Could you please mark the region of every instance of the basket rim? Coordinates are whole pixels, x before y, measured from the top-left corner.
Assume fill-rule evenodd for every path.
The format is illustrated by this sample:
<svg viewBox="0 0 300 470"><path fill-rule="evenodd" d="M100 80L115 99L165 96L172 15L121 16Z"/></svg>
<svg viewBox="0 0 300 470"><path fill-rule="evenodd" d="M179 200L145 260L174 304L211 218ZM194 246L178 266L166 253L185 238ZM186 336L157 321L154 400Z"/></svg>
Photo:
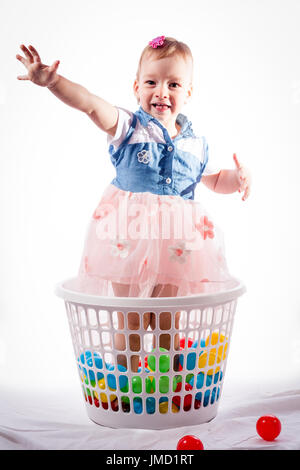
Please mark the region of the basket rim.
<svg viewBox="0 0 300 470"><path fill-rule="evenodd" d="M99 296L91 294L82 293L70 289L64 286L76 279L74 278L69 278L56 284L54 292L57 296L67 301L85 305L93 306L133 308L136 307L146 308L157 307L165 307L202 306L210 306L224 303L235 300L246 292L246 288L242 281L237 278L232 278L236 285L232 288L215 293L210 293L194 294L189 296L167 297L115 297Z"/></svg>

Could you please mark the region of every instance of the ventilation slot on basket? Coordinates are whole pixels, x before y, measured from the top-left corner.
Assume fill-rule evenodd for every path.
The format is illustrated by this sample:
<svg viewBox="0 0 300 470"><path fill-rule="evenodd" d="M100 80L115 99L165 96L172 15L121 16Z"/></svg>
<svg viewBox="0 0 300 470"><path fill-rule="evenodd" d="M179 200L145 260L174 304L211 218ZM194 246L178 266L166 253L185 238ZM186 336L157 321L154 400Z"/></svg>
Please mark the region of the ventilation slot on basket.
<svg viewBox="0 0 300 470"><path fill-rule="evenodd" d="M78 303L67 299L70 292L66 293L66 307L80 381L89 417L95 422L107 426L128 428L164 429L179 426L200 424L209 421L216 416L218 403L222 390L237 299L242 291L232 290L228 297L223 289L220 303L217 294L176 298L146 299L123 298L120 300L90 296L80 296Z"/></svg>

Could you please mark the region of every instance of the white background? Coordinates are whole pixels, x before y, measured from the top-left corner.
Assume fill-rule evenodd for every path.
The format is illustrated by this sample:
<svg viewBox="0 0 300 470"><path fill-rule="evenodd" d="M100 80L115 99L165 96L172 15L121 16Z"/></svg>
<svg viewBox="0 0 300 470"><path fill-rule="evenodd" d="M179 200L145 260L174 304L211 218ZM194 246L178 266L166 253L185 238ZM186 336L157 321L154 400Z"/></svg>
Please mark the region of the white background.
<svg viewBox="0 0 300 470"><path fill-rule="evenodd" d="M211 164L224 168L233 168L233 152L251 170L253 179L252 193L245 203L239 193L228 195L215 194L200 184L196 195L222 228L225 238L227 260L231 273L245 282L248 291L239 301L226 376L229 392L233 383L248 384L251 390L284 390L291 385L300 388L299 190L300 48L300 2L296 0L175 0L163 2L74 0L54 0L50 2L2 0L0 10L1 67L0 86L1 137L0 146L1 241L0 246L0 384L6 389L39 391L43 395L76 386L81 400L78 380L63 302L54 296L53 290L56 283L77 273L87 225L103 191L115 174L107 152L106 137L87 116L65 105L46 89L16 78L27 71L15 56L22 53L19 44L34 45L46 65L60 59L59 73L116 105L135 111L137 107L132 88L140 53L149 40L159 35L173 36L187 43L193 52L195 63L194 98L184 111L192 121L194 130L206 137L209 144Z"/></svg>

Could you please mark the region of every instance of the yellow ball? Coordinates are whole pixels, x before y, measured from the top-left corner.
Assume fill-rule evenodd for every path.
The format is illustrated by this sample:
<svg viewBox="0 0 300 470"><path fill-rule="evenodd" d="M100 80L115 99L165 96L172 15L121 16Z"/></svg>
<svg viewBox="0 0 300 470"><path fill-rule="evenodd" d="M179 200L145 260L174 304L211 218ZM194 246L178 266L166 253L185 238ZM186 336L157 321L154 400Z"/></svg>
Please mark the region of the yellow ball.
<svg viewBox="0 0 300 470"><path fill-rule="evenodd" d="M220 341L219 338L219 333L215 332L213 332L211 336L211 342L210 340L210 336L208 336L205 342L205 345L208 346L210 342L211 345L216 345L219 340L221 344L224 341L225 337L223 334L220 334Z"/></svg>
<svg viewBox="0 0 300 470"><path fill-rule="evenodd" d="M105 383L105 379L103 378L99 380L98 383L100 389L104 390L106 386Z"/></svg>
<svg viewBox="0 0 300 470"><path fill-rule="evenodd" d="M222 359L222 351L220 355L219 353L222 346L218 351L218 356L217 353L216 348L210 350L208 360L208 364L209 366L213 366L216 363L220 363ZM208 354L207 351L204 351L199 357L198 365L199 369L200 369L204 368L207 364L207 358Z"/></svg>
<svg viewBox="0 0 300 470"><path fill-rule="evenodd" d="M215 345L219 342L222 343L226 340L228 339L222 334L217 333L219 332L213 332L211 336L212 337L208 336L205 342L206 347L210 345L208 344ZM217 362L220 362L223 358L223 361L226 357L228 345L228 341L226 341L225 346L221 345L218 349L218 355ZM210 351L215 351L214 355L215 353L216 355L216 350L215 348ZM210 364L209 365L213 365L213 362ZM224 348L224 353L223 351Z"/></svg>
<svg viewBox="0 0 300 470"><path fill-rule="evenodd" d="M101 393L100 396L101 400L103 403L107 403L108 402L107 397L108 396L104 393Z"/></svg>
<svg viewBox="0 0 300 470"><path fill-rule="evenodd" d="M165 402L161 402L159 405L159 412L163 414L167 413L168 409L168 403L166 400Z"/></svg>

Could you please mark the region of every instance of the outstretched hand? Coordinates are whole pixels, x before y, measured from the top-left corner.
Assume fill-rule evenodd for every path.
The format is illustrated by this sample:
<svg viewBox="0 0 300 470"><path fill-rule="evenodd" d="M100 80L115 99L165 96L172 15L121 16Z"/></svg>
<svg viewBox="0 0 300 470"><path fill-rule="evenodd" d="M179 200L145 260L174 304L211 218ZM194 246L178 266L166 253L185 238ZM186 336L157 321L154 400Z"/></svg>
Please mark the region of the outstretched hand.
<svg viewBox="0 0 300 470"><path fill-rule="evenodd" d="M239 192L244 192L242 199L244 201L247 199L250 193L251 181L251 177L250 173L248 169L241 165L237 158L236 154L233 154L233 158L236 166L236 170L238 173L238 177L240 184Z"/></svg>
<svg viewBox="0 0 300 470"><path fill-rule="evenodd" d="M42 64L40 57L36 49L31 45L27 48L23 43L20 47L25 55L25 58L17 54L16 57L27 68L28 74L21 76L17 76L17 79L22 80L29 80L36 84L40 86L46 87L54 85L58 77L56 73L57 69L59 65L59 60L56 61L50 66Z"/></svg>

